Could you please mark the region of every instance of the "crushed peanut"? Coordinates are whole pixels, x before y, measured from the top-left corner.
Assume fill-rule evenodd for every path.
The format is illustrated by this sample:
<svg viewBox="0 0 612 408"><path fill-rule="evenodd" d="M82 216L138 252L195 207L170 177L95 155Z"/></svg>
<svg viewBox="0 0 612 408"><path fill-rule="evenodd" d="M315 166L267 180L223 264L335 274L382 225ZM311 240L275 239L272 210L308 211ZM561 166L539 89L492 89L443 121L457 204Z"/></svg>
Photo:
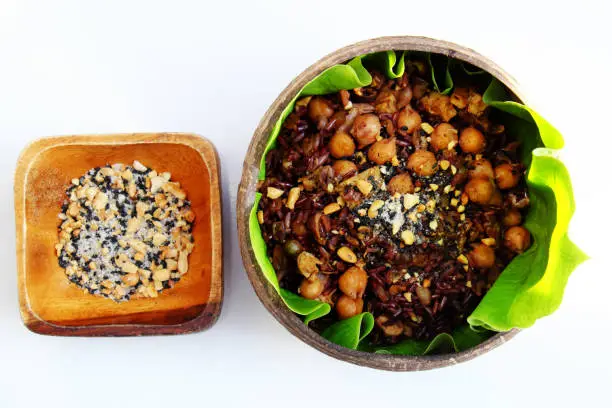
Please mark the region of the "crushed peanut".
<svg viewBox="0 0 612 408"><path fill-rule="evenodd" d="M271 199L276 199L280 197L284 194L284 190L273 187L268 187L267 190L267 197Z"/></svg>
<svg viewBox="0 0 612 408"><path fill-rule="evenodd" d="M337 203L331 203L329 204L323 208L323 213L326 215L332 214L340 210L341 208L341 206Z"/></svg>
<svg viewBox="0 0 612 408"><path fill-rule="evenodd" d="M297 262L298 269L303 276L308 279L316 275L319 271L319 266L322 262L315 256L307 251L303 251L298 255Z"/></svg>
<svg viewBox="0 0 612 408"><path fill-rule="evenodd" d="M342 247L337 250L337 255L344 261L350 263L356 263L357 261L357 257L353 251L349 248L345 246Z"/></svg>
<svg viewBox="0 0 612 408"><path fill-rule="evenodd" d="M369 195L373 188L372 184L364 180L356 180L355 184L361 193L365 195L365 196Z"/></svg>
<svg viewBox="0 0 612 408"><path fill-rule="evenodd" d="M405 194L403 204L405 209L408 210L410 209L419 203L419 196L415 194Z"/></svg>
<svg viewBox="0 0 612 408"><path fill-rule="evenodd" d="M429 123L423 122L421 125L421 129L427 133L428 134L432 134L434 130L434 129Z"/></svg>
<svg viewBox="0 0 612 408"><path fill-rule="evenodd" d="M294 187L289 191L288 198L286 203L286 207L290 209L294 209L295 208L295 204L297 201L299 197L301 192L301 188L299 187Z"/></svg>
<svg viewBox="0 0 612 408"><path fill-rule="evenodd" d="M404 230L401 234L401 238L406 245L411 245L414 243L415 239L414 233L412 231L408 230Z"/></svg>
<svg viewBox="0 0 612 408"><path fill-rule="evenodd" d="M496 242L495 238L487 237L489 238L484 238L480 241L484 244L488 246L495 246Z"/></svg>
<svg viewBox="0 0 612 408"><path fill-rule="evenodd" d="M367 214L369 218L375 218L378 214L378 210L384 206L385 202L381 200L375 200L368 209Z"/></svg>
<svg viewBox="0 0 612 408"><path fill-rule="evenodd" d="M457 258L457 261L463 264L467 265L469 262L467 258L464 254L460 254Z"/></svg>

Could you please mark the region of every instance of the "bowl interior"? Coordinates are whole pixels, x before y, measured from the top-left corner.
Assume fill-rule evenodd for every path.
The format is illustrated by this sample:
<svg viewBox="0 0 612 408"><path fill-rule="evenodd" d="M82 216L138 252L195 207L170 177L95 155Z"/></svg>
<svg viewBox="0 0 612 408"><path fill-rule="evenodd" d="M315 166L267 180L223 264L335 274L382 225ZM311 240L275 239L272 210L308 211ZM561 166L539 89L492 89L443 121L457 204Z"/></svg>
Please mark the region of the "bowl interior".
<svg viewBox="0 0 612 408"><path fill-rule="evenodd" d="M58 145L43 150L30 162L25 174L25 218L24 235L25 289L30 310L40 319L54 325L73 326L119 324L170 325L184 323L198 316L206 306L211 290L211 276L212 254L211 248L210 171L199 152L190 146L178 143L127 143L121 144L97 144L93 143ZM193 232L195 247L189 258L189 272L171 289L164 290L156 299L136 299L120 303L104 298L90 295L69 282L63 270L58 264L54 246L57 242L58 213L65 198L65 191L73 178L78 178L91 168L116 163L130 164L136 160L160 172L170 171L174 181L179 181L186 191L196 217Z"/></svg>
<svg viewBox="0 0 612 408"><path fill-rule="evenodd" d="M333 357L356 364L385 370L400 371L413 371L430 369L451 365L474 358L502 344L517 333L516 329L506 333L498 333L474 348L453 354L421 356L387 355L363 352L342 347L327 340L303 323L301 319L288 309L280 297L267 282L256 259L250 242L249 217L254 201L257 186L260 160L263 154L271 131L282 112L296 94L310 81L326 69L336 64L344 63L354 57L365 54L389 50L401 50L427 52L440 54L467 62L486 71L506 85L516 100L522 102L515 81L496 64L472 50L453 43L422 37L398 36L371 39L342 48L322 58L299 75L284 89L265 114L255 131L245 158L241 183L239 188L237 206L237 225L242 257L249 278L259 298L271 314L294 335L313 347Z"/></svg>

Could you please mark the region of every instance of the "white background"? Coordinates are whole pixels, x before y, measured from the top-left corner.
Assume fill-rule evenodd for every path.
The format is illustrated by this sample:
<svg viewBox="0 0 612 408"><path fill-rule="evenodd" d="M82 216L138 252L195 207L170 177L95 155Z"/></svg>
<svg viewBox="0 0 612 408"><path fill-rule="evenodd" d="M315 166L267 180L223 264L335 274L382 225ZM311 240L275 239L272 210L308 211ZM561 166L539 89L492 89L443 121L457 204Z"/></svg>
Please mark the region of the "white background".
<svg viewBox="0 0 612 408"><path fill-rule="evenodd" d="M525 406L608 406L612 374L610 345L612 268L609 261L611 138L610 111L612 56L609 2L557 1L545 5L535 1L330 1L152 1L50 1L0 0L0 260L0 407L205 406L315 406L342 403L346 406ZM243 157L255 126L271 102L295 75L324 55L344 45L372 37L398 34L426 35L464 44L490 57L518 79L529 103L560 129L567 139L563 156L573 176L578 209L570 226L571 237L593 257L573 273L560 309L497 350L457 367L421 373L386 373L338 362L303 344L282 328L262 307L248 283L237 248L234 206ZM99 339L49 337L29 333L20 323L16 285L12 175L19 152L30 140L47 135L137 131L191 131L212 139L221 156L224 212L226 298L220 321L208 332L174 337Z"/></svg>

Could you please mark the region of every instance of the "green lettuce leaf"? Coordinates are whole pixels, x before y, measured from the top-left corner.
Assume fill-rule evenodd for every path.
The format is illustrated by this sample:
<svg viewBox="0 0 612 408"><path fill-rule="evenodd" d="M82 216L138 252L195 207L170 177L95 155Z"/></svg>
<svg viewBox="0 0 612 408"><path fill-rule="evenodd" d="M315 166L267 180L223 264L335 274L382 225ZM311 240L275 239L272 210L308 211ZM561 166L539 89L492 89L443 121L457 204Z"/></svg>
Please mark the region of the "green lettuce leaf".
<svg viewBox="0 0 612 408"><path fill-rule="evenodd" d="M488 75L487 72L470 64L466 62L459 62L459 66L460 65L463 72L469 76L482 75Z"/></svg>
<svg viewBox="0 0 612 408"><path fill-rule="evenodd" d="M473 330L470 326L466 325L456 329L452 334L442 333L438 335L430 341L405 340L390 346L384 346L372 347L366 344L361 345L359 350L374 352L380 354L415 355L428 355L426 354L457 352L469 349L481 343L492 336L494 333L490 331L480 331Z"/></svg>
<svg viewBox="0 0 612 408"><path fill-rule="evenodd" d="M483 96L484 102L517 118L507 123L515 128L516 136L522 143L523 162L529 162L527 182L531 204L524 225L531 232L533 244L527 251L515 258L506 268L468 319L470 325L497 331L507 331L514 327L525 328L531 326L538 318L551 314L560 305L569 274L588 257L568 238L567 229L575 207L570 177L566 168L558 158L558 151L564 144L561 134L551 125L533 110L519 103L503 100L508 99L504 86L494 79Z"/></svg>
<svg viewBox="0 0 612 408"><path fill-rule="evenodd" d="M332 342L347 348L356 349L361 341L371 332L374 326L374 316L370 313L365 312L356 316L343 320L337 322L331 325L322 332L322 336Z"/></svg>
<svg viewBox="0 0 612 408"><path fill-rule="evenodd" d="M453 79L450 71L451 67L451 59L442 55L429 53L427 56L428 63L430 67L432 81L434 90L448 96L454 87Z"/></svg>
<svg viewBox="0 0 612 408"><path fill-rule="evenodd" d="M563 139L557 130L530 108L511 100L504 85L493 79L483 96L484 101L502 114L502 120L509 134L515 135L522 143L521 160L529 167L527 180L531 202L525 225L532 233L533 243L529 250L513 259L468 319L469 324L459 328L452 333L442 333L430 341L405 340L393 346L375 347L368 344L366 338L374 326L374 317L367 312L346 320L337 322L326 328L322 334L325 338L344 347L379 353L413 355L462 351L481 343L498 331L506 331L516 327L524 328L533 324L535 320L551 313L559 306L569 274L587 257L567 238L567 228L574 210L573 194L568 173L555 151L563 146ZM260 163L260 179L265 179L265 156L274 147L283 122L292 111L297 99L305 96L327 94L368 85L372 79L366 68L375 67L391 78L403 76L405 52L398 57L394 51L358 56L346 64L330 67L306 85L287 106L272 130ZM304 317L305 324L331 313L331 308L327 303L302 298L298 295L280 288L275 271L269 259L256 214L261 195L257 192L250 216L250 236L254 253L266 279L279 294L290 310ZM464 75L490 75L442 55L427 55L434 88L445 95L451 93L454 85L451 71L459 67Z"/></svg>

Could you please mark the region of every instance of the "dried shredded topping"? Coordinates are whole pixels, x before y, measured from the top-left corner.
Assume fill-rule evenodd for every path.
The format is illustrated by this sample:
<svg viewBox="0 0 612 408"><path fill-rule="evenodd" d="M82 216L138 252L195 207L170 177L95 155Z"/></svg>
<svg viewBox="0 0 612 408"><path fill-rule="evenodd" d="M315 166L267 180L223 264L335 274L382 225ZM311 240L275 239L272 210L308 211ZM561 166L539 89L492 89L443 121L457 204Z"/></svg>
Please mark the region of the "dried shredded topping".
<svg viewBox="0 0 612 408"><path fill-rule="evenodd" d="M78 179L73 179L66 192L67 198L60 213L59 240L55 247L60 265L70 281L89 293L124 302L134 296L145 297L155 297L164 289L173 287L188 270L188 257L194 246L191 231L195 217L185 193L177 182L172 182L170 173L158 173L135 160L132 166L117 164L92 169Z"/></svg>

